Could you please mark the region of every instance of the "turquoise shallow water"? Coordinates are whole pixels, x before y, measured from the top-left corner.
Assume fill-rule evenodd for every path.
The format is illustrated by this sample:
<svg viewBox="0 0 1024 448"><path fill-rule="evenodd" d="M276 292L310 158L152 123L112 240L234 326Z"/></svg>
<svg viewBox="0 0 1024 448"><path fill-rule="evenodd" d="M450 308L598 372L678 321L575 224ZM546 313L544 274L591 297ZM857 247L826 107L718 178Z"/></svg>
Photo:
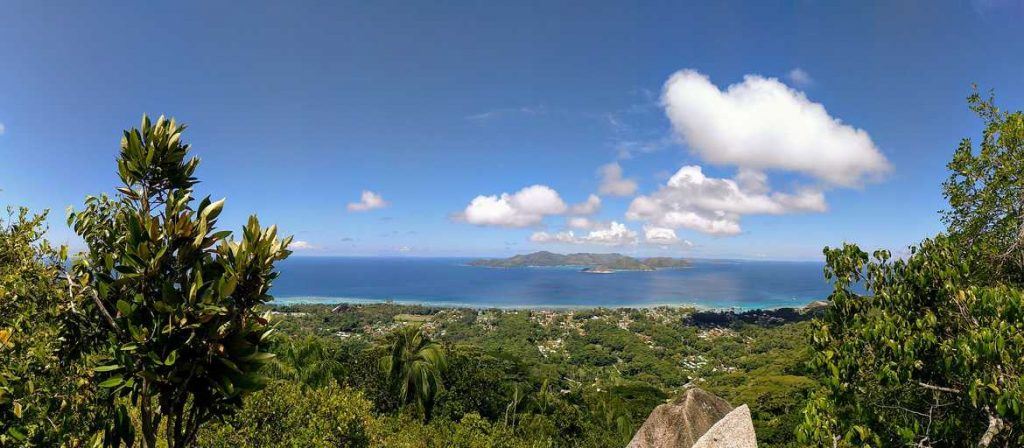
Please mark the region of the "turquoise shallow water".
<svg viewBox="0 0 1024 448"><path fill-rule="evenodd" d="M466 266L470 259L444 258L294 257L280 264L281 277L274 284L275 303L359 303L388 301L450 306L521 308L576 307L639 307L661 305L695 305L700 307L745 309L802 306L811 301L825 298L831 289L822 276L823 263L817 262L781 262L696 260L692 267L644 272L620 272L612 274L588 274L579 272L579 268L530 268L500 269Z"/></svg>

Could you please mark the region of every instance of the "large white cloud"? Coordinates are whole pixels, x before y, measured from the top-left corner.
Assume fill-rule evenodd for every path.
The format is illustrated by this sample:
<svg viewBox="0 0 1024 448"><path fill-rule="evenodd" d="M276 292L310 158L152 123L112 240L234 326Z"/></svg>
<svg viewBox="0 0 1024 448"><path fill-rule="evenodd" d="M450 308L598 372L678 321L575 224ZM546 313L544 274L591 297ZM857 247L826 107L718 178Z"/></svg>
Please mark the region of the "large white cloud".
<svg viewBox="0 0 1024 448"><path fill-rule="evenodd" d="M674 74L665 84L662 99L666 113L677 133L683 138L694 153L709 163L758 170L776 169L800 172L838 186L856 186L885 174L891 167L866 131L848 125L830 115L823 105L811 101L801 92L793 89L775 79L750 74L741 82L721 90L702 74L693 70L684 70Z"/></svg>
<svg viewBox="0 0 1024 448"><path fill-rule="evenodd" d="M594 244L616 246L635 244L638 239L638 235L636 231L630 229L624 224L613 221L606 226L592 230L585 234L578 235L572 230L554 233L542 232L535 232L530 238L532 242L545 243L584 244Z"/></svg>
<svg viewBox="0 0 1024 448"><path fill-rule="evenodd" d="M567 211L567 206L556 191L545 185L534 185L522 189L513 194L503 193L499 196L495 195L481 195L474 198L460 215L466 222L477 225L512 227L526 227L540 224L545 216L562 214Z"/></svg>
<svg viewBox="0 0 1024 448"><path fill-rule="evenodd" d="M599 193L614 196L629 196L634 194L637 190L637 186L636 182L630 179L623 178L623 172L621 167L616 161L602 166L598 171L601 178L601 182L599 188Z"/></svg>
<svg viewBox="0 0 1024 448"><path fill-rule="evenodd" d="M347 204L347 209L351 212L359 212L382 208L386 207L390 204L384 200L382 196L372 191L366 190L362 191L360 201Z"/></svg>
<svg viewBox="0 0 1024 448"><path fill-rule="evenodd" d="M792 193L771 192L762 173L742 169L735 179L728 179L707 177L700 166L683 166L663 186L653 194L637 196L631 203L626 215L628 219L646 221L653 227L670 229L685 228L705 233L720 235L734 235L741 232L740 216L752 214L780 214L802 212L824 212L827 208L823 192L808 187Z"/></svg>

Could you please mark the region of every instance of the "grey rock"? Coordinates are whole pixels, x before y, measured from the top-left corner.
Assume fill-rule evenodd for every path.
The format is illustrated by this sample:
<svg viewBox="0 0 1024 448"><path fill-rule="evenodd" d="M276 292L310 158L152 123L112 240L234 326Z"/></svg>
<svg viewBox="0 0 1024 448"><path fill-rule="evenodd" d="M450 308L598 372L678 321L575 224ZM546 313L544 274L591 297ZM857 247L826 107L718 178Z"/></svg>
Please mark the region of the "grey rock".
<svg viewBox="0 0 1024 448"><path fill-rule="evenodd" d="M742 405L728 414L716 423L705 433L699 439L691 448L757 448L756 436L749 409L746 405Z"/></svg>
<svg viewBox="0 0 1024 448"><path fill-rule="evenodd" d="M698 439L733 409L728 402L699 388L691 388L686 391L684 395L670 403L660 405L654 409L626 448L691 448ZM749 410L747 414L749 421Z"/></svg>

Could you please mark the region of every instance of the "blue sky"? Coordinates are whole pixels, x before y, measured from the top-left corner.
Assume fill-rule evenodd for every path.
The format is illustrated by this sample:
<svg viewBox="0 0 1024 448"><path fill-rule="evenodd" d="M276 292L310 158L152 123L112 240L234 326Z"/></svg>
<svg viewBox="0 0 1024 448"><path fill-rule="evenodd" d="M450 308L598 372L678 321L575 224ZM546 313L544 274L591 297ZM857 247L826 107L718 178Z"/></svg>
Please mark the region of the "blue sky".
<svg viewBox="0 0 1024 448"><path fill-rule="evenodd" d="M137 124L142 113L171 115L191 125L185 136L202 160L200 193L229 198L221 225L236 229L253 212L304 242L302 253L312 255L492 256L537 250L598 251L721 258L818 259L822 246L854 241L866 246L898 249L940 231L941 187L947 161L960 138L979 135L979 123L964 106L972 82L995 91L1002 107L1021 109L1024 95L1024 4L1013 2L714 2L706 6L671 3L451 2L260 2L242 6L219 2L47 4L17 0L0 6L0 204L53 210L50 235L55 241L79 244L61 220L67 205L80 205L85 195L113 191L120 130ZM696 190L669 179L684 167L699 166L707 188ZM604 190L600 168L617 162L624 182ZM780 100L749 111L745 88ZM772 108L795 105L824 112L789 119ZM572 215L572 207L598 194L599 211ZM666 214L723 222L717 229ZM658 211L639 210L638 196L657 203ZM535 184L543 187L517 199L516 192ZM740 172L762 179L748 184ZM684 69L693 76L671 78ZM801 134L819 124L821 132Z"/></svg>

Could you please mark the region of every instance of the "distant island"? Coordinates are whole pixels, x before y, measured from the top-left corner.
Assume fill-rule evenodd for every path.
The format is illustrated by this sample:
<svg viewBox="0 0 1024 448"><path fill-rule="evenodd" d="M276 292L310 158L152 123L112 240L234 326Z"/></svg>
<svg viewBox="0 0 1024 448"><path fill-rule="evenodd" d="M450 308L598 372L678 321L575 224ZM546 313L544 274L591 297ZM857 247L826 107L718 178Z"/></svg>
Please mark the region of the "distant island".
<svg viewBox="0 0 1024 448"><path fill-rule="evenodd" d="M575 266L582 267L582 272L600 274L621 271L651 271L663 268L678 268L690 266L690 262L686 259L665 257L636 258L616 253L607 254L585 253L577 253L564 255L545 251L541 251L528 254L499 259L481 259L473 261L469 264L473 266L503 268L542 267Z"/></svg>

